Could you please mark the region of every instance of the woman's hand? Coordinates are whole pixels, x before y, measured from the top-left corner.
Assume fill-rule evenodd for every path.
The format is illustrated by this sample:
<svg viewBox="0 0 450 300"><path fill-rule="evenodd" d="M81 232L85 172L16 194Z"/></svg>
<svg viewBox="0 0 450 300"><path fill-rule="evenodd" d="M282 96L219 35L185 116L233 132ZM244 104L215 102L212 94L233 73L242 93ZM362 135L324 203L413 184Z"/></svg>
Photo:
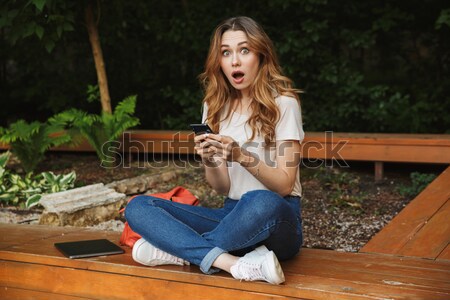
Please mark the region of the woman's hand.
<svg viewBox="0 0 450 300"><path fill-rule="evenodd" d="M201 156L204 166L205 164L206 178L207 180L214 190L215 190L220 194L227 195L230 188L230 182L227 165L223 157L227 152L222 150L225 148L221 141L223 137L212 134L203 134L194 137L195 146L195 150L198 155Z"/></svg>
<svg viewBox="0 0 450 300"><path fill-rule="evenodd" d="M238 161L242 155L242 150L238 143L232 138L228 136L219 135L215 134L204 134L195 137L194 140L196 144L195 151L204 159L208 159L214 156L221 158L227 161Z"/></svg>
<svg viewBox="0 0 450 300"><path fill-rule="evenodd" d="M214 149L210 147L211 145L208 141L207 139L209 134L202 134L200 135L196 135L194 138L195 146L194 148L197 154L205 161L210 161L212 157L213 157L215 153Z"/></svg>

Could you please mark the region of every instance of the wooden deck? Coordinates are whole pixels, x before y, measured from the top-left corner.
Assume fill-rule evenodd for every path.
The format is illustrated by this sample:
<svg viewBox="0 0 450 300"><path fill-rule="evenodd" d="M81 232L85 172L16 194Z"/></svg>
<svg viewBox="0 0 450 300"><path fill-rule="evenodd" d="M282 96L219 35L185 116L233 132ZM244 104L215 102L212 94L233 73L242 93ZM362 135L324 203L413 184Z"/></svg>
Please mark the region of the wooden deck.
<svg viewBox="0 0 450 300"><path fill-rule="evenodd" d="M132 260L130 250L126 248L126 254L77 260L71 260L64 257L52 246L56 242L88 239L107 238L117 243L119 239L119 233L96 231L80 228L0 224L0 299L190 299L450 299L450 228L450 166L439 176L358 253L342 253L334 251L313 249L303 249L295 259L281 263L287 279L283 285L276 286L261 282L238 282L224 272L211 276L202 274L196 266L177 266L147 267L139 265ZM417 136L369 135L335 134L332 139L322 133L315 136L310 134L304 143L304 157L322 159L338 154L344 159L351 160L417 162L450 164L450 136ZM152 147L159 143L161 151L189 153L189 134L179 134L176 143L166 141L173 137L173 132L159 132L155 135L160 138ZM136 133L128 144L122 143L130 152L145 150L137 140L148 141L148 132Z"/></svg>
<svg viewBox="0 0 450 300"><path fill-rule="evenodd" d="M449 167L439 176L398 214L391 222L362 248L360 252L366 252L392 254L404 256L412 256L433 259L450 259L450 167Z"/></svg>
<svg viewBox="0 0 450 300"><path fill-rule="evenodd" d="M0 224L0 299L181 299L433 299L450 299L450 260L444 258L435 260L412 258L401 258L393 255L360 253L342 253L328 250L304 249L295 259L281 263L287 279L280 287L262 282L242 282L232 279L225 271L214 275L203 275L197 266L172 266L150 267L140 266L132 260L129 248L124 247L127 252L122 255L106 256L87 259L73 260L65 258L52 246L55 242L102 238L107 238L117 244L119 237L118 233L88 230L83 228L53 227L34 225L14 225Z"/></svg>

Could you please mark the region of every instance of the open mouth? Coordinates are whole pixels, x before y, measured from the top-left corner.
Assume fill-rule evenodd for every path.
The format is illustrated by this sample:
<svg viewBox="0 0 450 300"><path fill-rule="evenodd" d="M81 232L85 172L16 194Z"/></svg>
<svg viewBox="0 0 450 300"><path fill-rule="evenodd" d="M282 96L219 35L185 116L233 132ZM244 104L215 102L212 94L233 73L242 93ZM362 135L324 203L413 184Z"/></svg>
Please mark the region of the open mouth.
<svg viewBox="0 0 450 300"><path fill-rule="evenodd" d="M239 80L243 78L244 77L244 73L241 71L235 71L232 73L232 77L237 80Z"/></svg>

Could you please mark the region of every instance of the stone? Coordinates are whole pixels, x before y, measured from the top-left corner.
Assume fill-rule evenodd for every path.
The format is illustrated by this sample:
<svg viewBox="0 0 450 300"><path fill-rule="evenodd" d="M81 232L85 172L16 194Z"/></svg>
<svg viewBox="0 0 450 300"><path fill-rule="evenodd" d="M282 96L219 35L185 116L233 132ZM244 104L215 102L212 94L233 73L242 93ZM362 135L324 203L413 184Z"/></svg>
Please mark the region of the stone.
<svg viewBox="0 0 450 300"><path fill-rule="evenodd" d="M101 183L52 194L44 195L39 202L44 208L38 224L56 225L61 226L69 225L76 226L88 226L96 224L119 217L119 213L120 207L126 203L127 198L125 194L116 192L115 190Z"/></svg>
<svg viewBox="0 0 450 300"><path fill-rule="evenodd" d="M128 195L131 195L144 193L148 190L156 186L159 180L159 175L148 175L144 174L136 177L113 182L105 186L114 189L118 192Z"/></svg>
<svg viewBox="0 0 450 300"><path fill-rule="evenodd" d="M168 172L162 173L160 177L163 182L167 182L172 180L176 178L177 177L177 173L174 171L170 171Z"/></svg>

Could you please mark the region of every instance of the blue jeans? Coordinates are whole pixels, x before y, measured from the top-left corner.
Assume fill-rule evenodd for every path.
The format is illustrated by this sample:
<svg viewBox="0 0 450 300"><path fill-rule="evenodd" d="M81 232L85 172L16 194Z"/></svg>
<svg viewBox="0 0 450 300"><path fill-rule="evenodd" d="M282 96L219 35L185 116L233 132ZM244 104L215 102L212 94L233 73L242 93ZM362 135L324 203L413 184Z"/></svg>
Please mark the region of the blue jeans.
<svg viewBox="0 0 450 300"><path fill-rule="evenodd" d="M240 200L226 199L222 208L214 209L198 206L191 206L144 195L136 197L126 207L125 216L132 230L136 232L159 249L181 258L199 266L203 273L210 274L220 270L210 266L220 254L228 252L240 256L263 244L275 253L280 260L289 259L298 253L302 244L301 210L300 197L288 196L283 198L274 192L263 190L256 190L245 193Z"/></svg>

